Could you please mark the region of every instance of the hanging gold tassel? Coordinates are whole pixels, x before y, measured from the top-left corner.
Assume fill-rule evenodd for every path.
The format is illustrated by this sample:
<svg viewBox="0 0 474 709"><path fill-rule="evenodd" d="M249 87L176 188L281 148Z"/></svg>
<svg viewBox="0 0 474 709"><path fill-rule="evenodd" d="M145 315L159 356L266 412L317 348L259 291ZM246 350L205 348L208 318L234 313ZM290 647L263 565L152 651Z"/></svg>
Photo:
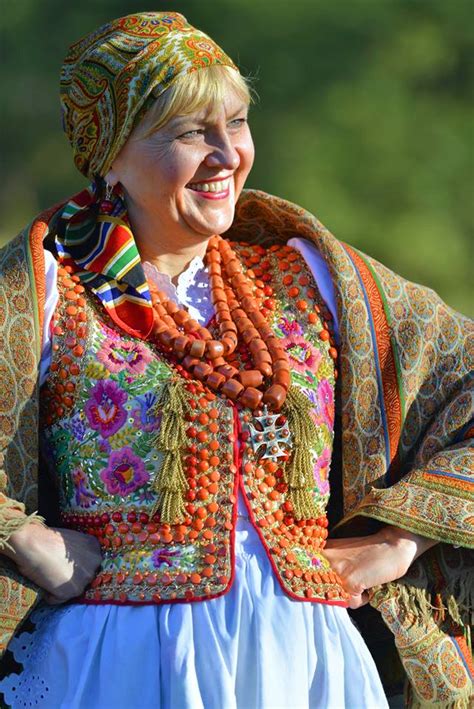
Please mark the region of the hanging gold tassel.
<svg viewBox="0 0 474 709"><path fill-rule="evenodd" d="M296 387L291 386L288 391L283 413L287 419L289 428L292 433L292 455L285 467L285 479L289 487L288 500L292 503L295 519L301 519L317 518L320 514L315 504L313 490L314 486L313 457L311 450L318 436L318 430L311 416L312 404L306 395Z"/></svg>
<svg viewBox="0 0 474 709"><path fill-rule="evenodd" d="M161 414L161 423L156 442L156 448L164 454L163 463L152 484L152 488L157 494L157 501L153 509L152 515L159 511L162 523L173 524L179 523L185 516L185 504L184 495L187 488L187 483L183 467L182 455L184 446L186 442L186 416L190 411L183 382L179 380L171 380L164 385L155 407L155 412Z"/></svg>

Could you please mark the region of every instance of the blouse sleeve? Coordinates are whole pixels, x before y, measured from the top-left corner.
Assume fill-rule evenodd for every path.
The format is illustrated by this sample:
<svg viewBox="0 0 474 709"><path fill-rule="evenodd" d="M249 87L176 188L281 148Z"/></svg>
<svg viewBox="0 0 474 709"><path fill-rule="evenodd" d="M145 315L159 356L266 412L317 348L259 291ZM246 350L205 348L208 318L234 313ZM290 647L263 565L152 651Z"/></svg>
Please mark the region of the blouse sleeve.
<svg viewBox="0 0 474 709"><path fill-rule="evenodd" d="M53 315L58 302L57 275L57 263L53 256L49 251L45 251L45 271L46 289L45 306L43 330L43 342L39 370L39 378L40 386L44 383L47 377L51 363L52 357L52 350L51 331Z"/></svg>
<svg viewBox="0 0 474 709"><path fill-rule="evenodd" d="M314 278L323 299L333 318L334 332L335 340L339 345L339 336L337 311L334 287L328 267L326 263L315 245L305 239L297 238L293 238L288 241L288 245L296 249L304 259Z"/></svg>

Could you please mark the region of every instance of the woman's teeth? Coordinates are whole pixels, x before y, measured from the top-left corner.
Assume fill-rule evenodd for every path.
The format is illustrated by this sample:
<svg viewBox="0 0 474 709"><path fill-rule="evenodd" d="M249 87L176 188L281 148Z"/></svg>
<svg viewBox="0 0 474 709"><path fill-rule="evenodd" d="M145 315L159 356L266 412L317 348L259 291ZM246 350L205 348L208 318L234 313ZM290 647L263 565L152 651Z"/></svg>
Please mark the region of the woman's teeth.
<svg viewBox="0 0 474 709"><path fill-rule="evenodd" d="M229 186L229 179L222 181L218 181L198 183L188 183L188 188L198 191L209 192L222 192L227 190Z"/></svg>

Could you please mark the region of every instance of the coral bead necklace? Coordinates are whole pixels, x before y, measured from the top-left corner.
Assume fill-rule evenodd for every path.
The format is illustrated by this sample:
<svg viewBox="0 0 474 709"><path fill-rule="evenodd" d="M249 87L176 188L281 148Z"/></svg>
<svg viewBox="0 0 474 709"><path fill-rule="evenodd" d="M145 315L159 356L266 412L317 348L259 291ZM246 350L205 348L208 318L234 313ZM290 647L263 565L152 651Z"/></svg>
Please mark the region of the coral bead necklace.
<svg viewBox="0 0 474 709"><path fill-rule="evenodd" d="M180 361L184 369L211 389L220 392L230 399L238 401L245 407L255 410L262 404L277 412L284 404L291 381L289 357L261 312L261 303L254 293L254 285L243 271L240 260L227 241L215 235L209 241L206 257L209 270L212 301L221 339L214 339L208 329L202 326L161 291L150 283L150 291L154 314L152 337L172 352ZM241 340L247 346L253 369L240 370L227 362L226 357L232 354Z"/></svg>
<svg viewBox="0 0 474 709"><path fill-rule="evenodd" d="M271 262L262 246L251 255L242 250L242 262L229 243L217 235L210 239L206 255L215 320L221 339L214 339L211 333L151 283L150 290L154 316L151 337L178 361L178 367L211 391L220 393L240 406L251 410L253 414L244 414L244 434L256 460L265 460L282 467L287 488L287 502L297 520L316 518L320 515L313 494L314 480L314 463L312 447L319 434L311 413L314 406L309 397L291 382L289 357L284 343L276 334L266 318L266 314L275 307L269 270ZM162 416L158 449L166 451L163 467L154 484L159 500L157 508L164 519L171 522L184 515L184 495L187 483L179 450L186 437L187 397L181 380L175 379L162 392L158 407ZM308 325L318 328L317 336L327 344L327 354L335 361L337 354L329 329L329 313L315 301L310 309L305 296L316 299L316 292L306 275L292 276L300 272L301 266L293 261L299 257L290 247L273 245L267 251L276 255L283 286L290 285L288 297L295 300L296 310L306 314ZM242 263L250 268L244 274Z"/></svg>

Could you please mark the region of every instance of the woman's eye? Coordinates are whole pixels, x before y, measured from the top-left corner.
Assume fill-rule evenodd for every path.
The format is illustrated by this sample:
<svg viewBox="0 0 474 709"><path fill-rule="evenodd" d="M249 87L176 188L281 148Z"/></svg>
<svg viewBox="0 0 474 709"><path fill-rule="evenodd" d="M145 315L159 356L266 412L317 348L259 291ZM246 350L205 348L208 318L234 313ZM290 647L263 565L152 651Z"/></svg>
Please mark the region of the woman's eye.
<svg viewBox="0 0 474 709"><path fill-rule="evenodd" d="M247 123L247 118L238 118L231 121L230 120L230 125L234 127L239 127Z"/></svg>
<svg viewBox="0 0 474 709"><path fill-rule="evenodd" d="M204 133L204 129L192 129L194 130L187 131L182 134L177 137L179 138L186 138L195 137Z"/></svg>
<svg viewBox="0 0 474 709"><path fill-rule="evenodd" d="M201 135L204 135L206 130L204 127L200 129L193 129L185 132L179 135L177 139L184 139L195 138ZM228 126L231 128L239 128L247 122L247 118L237 118L229 121Z"/></svg>

